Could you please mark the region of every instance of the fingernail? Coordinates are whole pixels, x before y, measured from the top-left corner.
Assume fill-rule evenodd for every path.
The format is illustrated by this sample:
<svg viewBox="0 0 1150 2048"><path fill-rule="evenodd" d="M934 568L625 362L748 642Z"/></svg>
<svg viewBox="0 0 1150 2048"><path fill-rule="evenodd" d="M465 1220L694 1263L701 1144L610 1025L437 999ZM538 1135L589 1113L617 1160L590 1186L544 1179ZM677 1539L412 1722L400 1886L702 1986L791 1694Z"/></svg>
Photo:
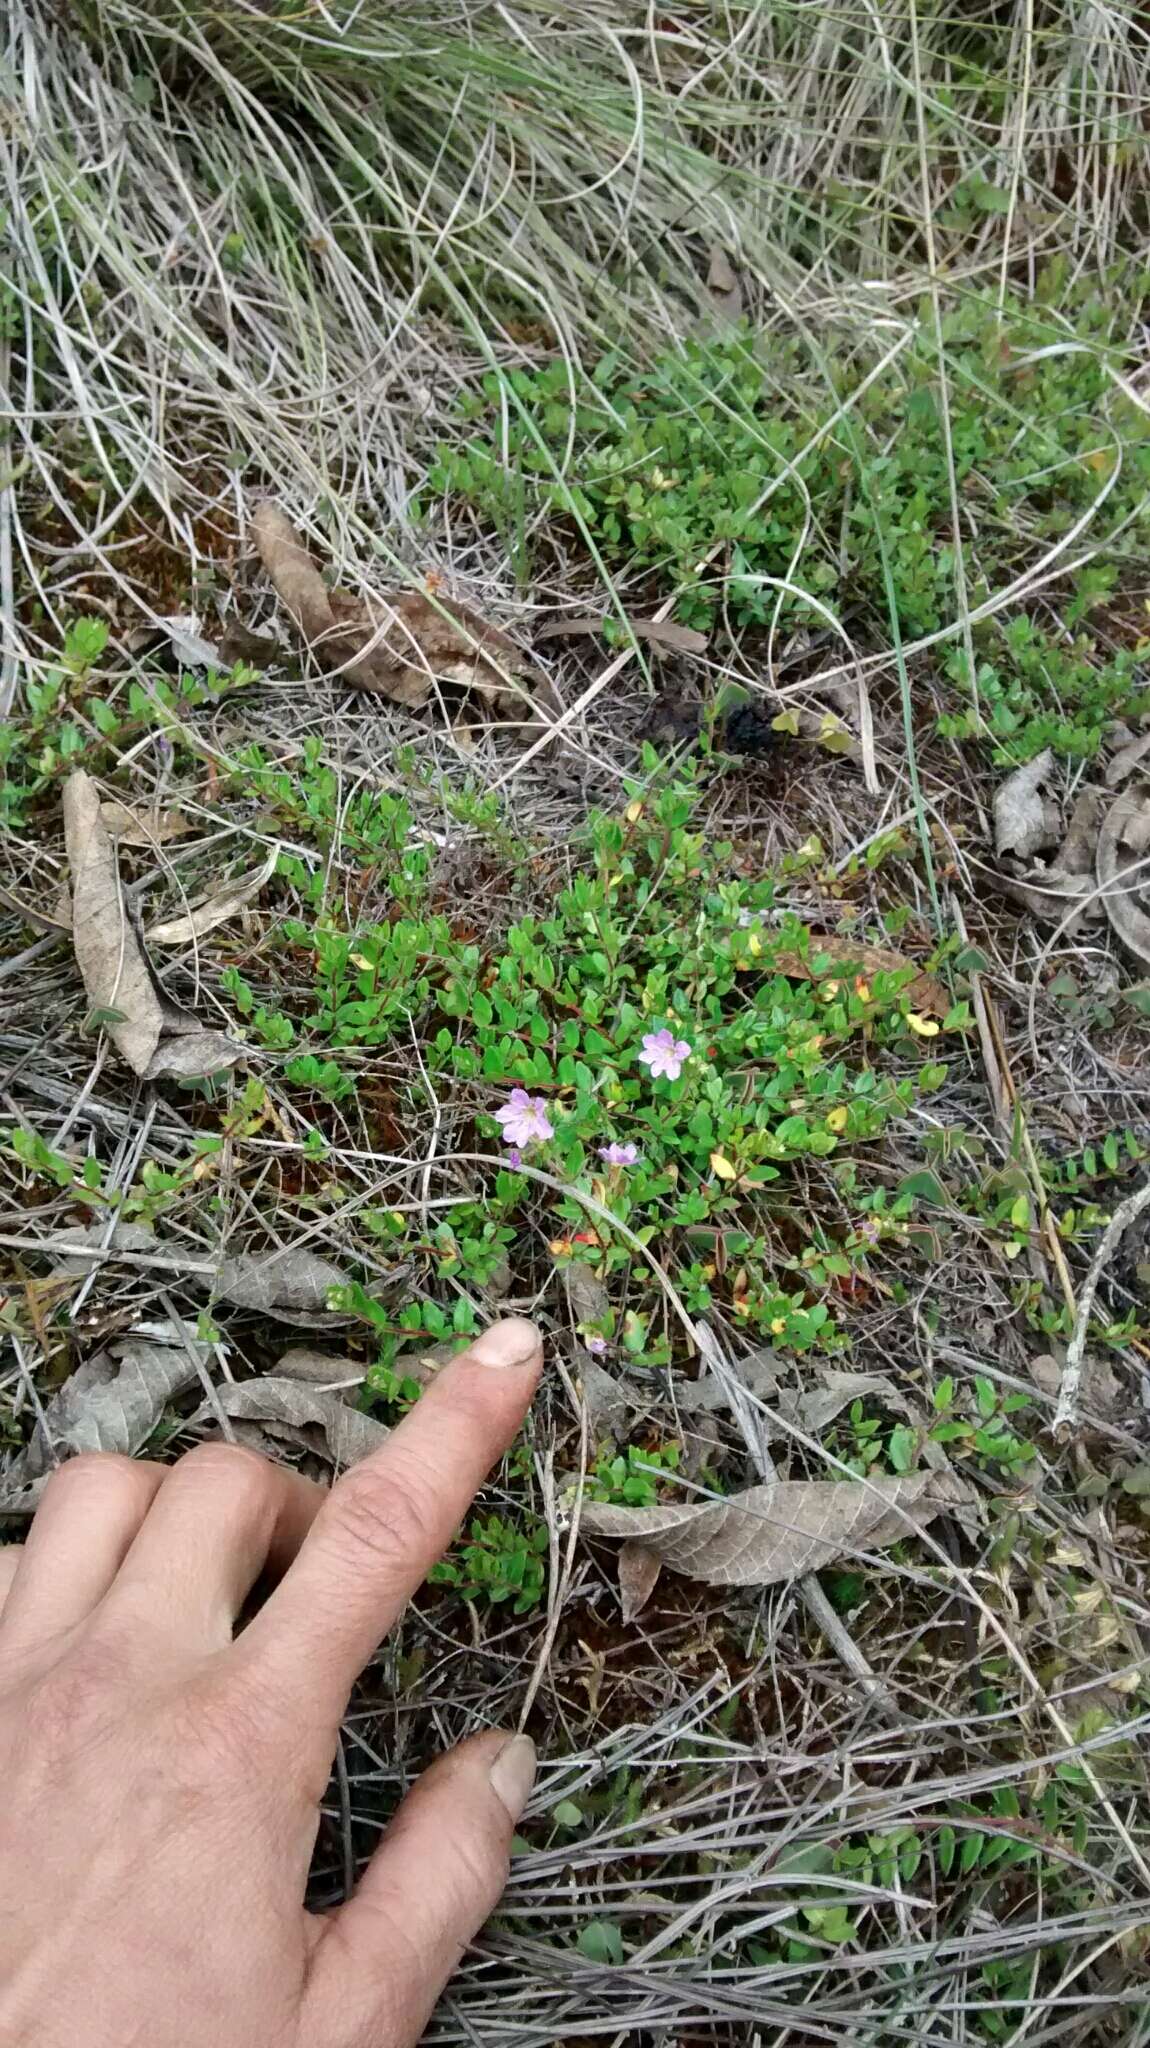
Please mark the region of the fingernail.
<svg viewBox="0 0 1150 2048"><path fill-rule="evenodd" d="M530 1796L536 1778L536 1750L531 1738L521 1734L510 1739L498 1752L489 1770L489 1782L513 1823L517 1822Z"/></svg>
<svg viewBox="0 0 1150 2048"><path fill-rule="evenodd" d="M509 1318L493 1325L478 1338L470 1350L470 1361L492 1368L504 1368L522 1366L529 1362L539 1348L540 1336L534 1325L522 1318Z"/></svg>

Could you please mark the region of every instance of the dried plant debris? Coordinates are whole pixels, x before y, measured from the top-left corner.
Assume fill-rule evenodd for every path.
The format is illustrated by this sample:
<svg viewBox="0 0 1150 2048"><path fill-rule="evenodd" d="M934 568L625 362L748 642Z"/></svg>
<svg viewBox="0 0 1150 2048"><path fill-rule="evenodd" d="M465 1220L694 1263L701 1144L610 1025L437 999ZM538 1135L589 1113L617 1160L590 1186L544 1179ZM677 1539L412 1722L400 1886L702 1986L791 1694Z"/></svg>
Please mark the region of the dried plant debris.
<svg viewBox="0 0 1150 2048"><path fill-rule="evenodd" d="M338 589L329 590L290 520L276 504L267 501L256 510L251 529L263 563L304 644L326 670L341 676L350 686L379 694L414 709L426 704L434 682L450 681L469 691L497 715L521 722L542 704L551 713L560 707L551 683L510 637L460 604L410 590L389 601L373 594L358 597Z"/></svg>
<svg viewBox="0 0 1150 2048"><path fill-rule="evenodd" d="M636 1508L594 1503L582 1506L582 1532L642 1544L672 1570L709 1585L768 1585L805 1576L842 1558L886 1547L926 1526L938 1514L971 1501L970 1489L951 1472L924 1472L864 1481L784 1481L754 1487L725 1499L685 1505Z"/></svg>
<svg viewBox="0 0 1150 2048"><path fill-rule="evenodd" d="M1103 793L1088 786L1076 797L1064 835L1051 863L1052 870L1068 876L1086 875L1093 877L1098 836L1104 802Z"/></svg>
<svg viewBox="0 0 1150 2048"><path fill-rule="evenodd" d="M196 829L193 823L177 808L151 810L144 806L130 806L114 800L101 802L100 811L105 828L121 845L144 848L160 846L180 837L186 836Z"/></svg>
<svg viewBox="0 0 1150 2048"><path fill-rule="evenodd" d="M1112 756L1106 767L1105 778L1107 786L1112 789L1120 787L1145 760L1150 751L1150 731L1146 731L1123 746Z"/></svg>
<svg viewBox="0 0 1150 2048"><path fill-rule="evenodd" d="M911 973L911 978L904 987L913 1009L943 1016L951 1009L951 996L937 976L918 970L915 962L894 949L872 945L847 935L811 931L809 949L800 954L789 950L772 954L768 962L775 971L791 978L823 982L849 974L870 983L879 974Z"/></svg>
<svg viewBox="0 0 1150 2048"><path fill-rule="evenodd" d="M245 872L192 905L185 914L155 924L147 930L146 937L150 943L170 947L194 943L239 913L254 901L274 871L280 849L274 845L259 866Z"/></svg>
<svg viewBox="0 0 1150 2048"><path fill-rule="evenodd" d="M162 1418L167 1404L195 1383L208 1356L208 1346L192 1340L162 1343L129 1336L115 1343L78 1367L44 1411L48 1442L41 1428L24 1450L13 1459L0 1481L0 1508L34 1504L28 1490L45 1480L56 1462L86 1451L111 1451L130 1456L141 1449Z"/></svg>
<svg viewBox="0 0 1150 2048"><path fill-rule="evenodd" d="M1056 925L1069 937L1077 932L1088 917L1101 915L1095 884L1090 875L1064 872L1054 865L1047 869L1039 868L1027 877L1016 877L1000 874L995 879L1003 892L1025 909L1039 922Z"/></svg>
<svg viewBox="0 0 1150 2048"><path fill-rule="evenodd" d="M1150 966L1150 917L1138 901L1150 878L1150 793L1143 791L1122 793L1107 811L1099 831L1096 859L1096 875L1107 917L1122 943L1142 962Z"/></svg>
<svg viewBox="0 0 1150 2048"><path fill-rule="evenodd" d="M1060 836L1061 816L1059 805L1047 788L1054 771L1053 751L1048 748L1013 772L999 788L994 799L995 850L1000 859L1009 854L1021 860L1028 860L1036 853L1056 845Z"/></svg>
<svg viewBox="0 0 1150 2048"><path fill-rule="evenodd" d="M356 1463L386 1442L390 1433L384 1424L346 1403L338 1393L290 1377L270 1376L219 1388L217 1399L227 1417L257 1424L268 1436L318 1456L338 1470ZM210 1421L214 1410L206 1403L196 1419L203 1424Z"/></svg>
<svg viewBox="0 0 1150 2048"><path fill-rule="evenodd" d="M153 973L122 893L113 842L103 821L95 785L82 770L71 774L64 788L65 837L72 883L72 937L76 959L86 988L93 1022L105 1028L122 1058L141 1079L204 1077L225 1070L242 1057L244 1049L218 1032L203 1029L196 1018L169 1000Z"/></svg>
<svg viewBox="0 0 1150 2048"><path fill-rule="evenodd" d="M346 1356L339 1356L319 1351L307 1344L292 1347L280 1356L275 1365L275 1376L335 1390L359 1388L365 1378L366 1368L363 1363Z"/></svg>
<svg viewBox="0 0 1150 2048"><path fill-rule="evenodd" d="M305 1318L309 1328L317 1317L322 1327L349 1320L326 1308L330 1289L347 1284L348 1275L332 1263L300 1246L263 1255L239 1254L221 1260L214 1288L215 1295L243 1308L270 1314L281 1320L298 1322Z"/></svg>
<svg viewBox="0 0 1150 2048"><path fill-rule="evenodd" d="M707 633L671 621L655 618L638 618L627 615L622 621L612 615L600 616L563 616L541 627L536 634L537 641L580 636L600 636L607 624L615 624L639 640L676 653L700 655L706 652L709 644Z"/></svg>
<svg viewBox="0 0 1150 2048"><path fill-rule="evenodd" d="M715 245L710 253L706 283L710 305L723 324L733 324L739 320L744 310L742 281L739 273L734 267L722 245Z"/></svg>
<svg viewBox="0 0 1150 2048"><path fill-rule="evenodd" d="M656 1550L641 1542L629 1540L622 1545L617 1562L617 1569L622 1622L626 1626L635 1620L654 1590L662 1570L662 1559Z"/></svg>

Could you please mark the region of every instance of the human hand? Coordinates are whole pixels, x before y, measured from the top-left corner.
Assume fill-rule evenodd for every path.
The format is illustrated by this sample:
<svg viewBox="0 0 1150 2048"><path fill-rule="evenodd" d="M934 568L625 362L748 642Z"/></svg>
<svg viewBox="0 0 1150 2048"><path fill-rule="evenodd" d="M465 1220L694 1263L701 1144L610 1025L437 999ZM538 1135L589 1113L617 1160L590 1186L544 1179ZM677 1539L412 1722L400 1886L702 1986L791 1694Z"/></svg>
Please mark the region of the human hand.
<svg viewBox="0 0 1150 2048"><path fill-rule="evenodd" d="M324 1918L303 1911L305 1881L342 1716L353 1682L455 1531L475 1492L522 1422L541 1368L539 1336L528 1322L500 1322L440 1374L382 1448L327 1491L236 1446L204 1444L169 1468L100 1454L74 1459L50 1479L24 1548L0 1551L0 1862L7 1892L0 1930L0 2038L7 2048L375 2048L410 2048L465 1946L503 1891L513 1828L534 1780L534 1752L527 1738L484 1732L437 1761L404 1802L349 1903ZM285 1574L255 1618L234 1636L239 1610L264 1567Z"/></svg>

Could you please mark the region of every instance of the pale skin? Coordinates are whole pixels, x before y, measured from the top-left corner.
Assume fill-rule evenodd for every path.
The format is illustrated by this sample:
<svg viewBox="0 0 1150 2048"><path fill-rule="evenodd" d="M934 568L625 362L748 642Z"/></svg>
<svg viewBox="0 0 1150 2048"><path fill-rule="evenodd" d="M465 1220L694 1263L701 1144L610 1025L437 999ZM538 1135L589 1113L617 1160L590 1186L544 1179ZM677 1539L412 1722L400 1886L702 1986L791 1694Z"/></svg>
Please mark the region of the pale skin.
<svg viewBox="0 0 1150 2048"><path fill-rule="evenodd" d="M506 1879L512 1832L534 1780L534 1753L527 1739L499 1729L478 1734L433 1764L403 1803L348 1903L326 1917L304 1912L304 1888L342 1715L353 1683L455 1532L476 1490L520 1428L541 1370L539 1336L528 1322L498 1323L443 1371L382 1449L325 1490L234 1445L204 1444L170 1467L99 1454L70 1461L50 1479L25 1545L0 1551L0 1868L5 1874L0 1933L0 2039L10 2048L340 2048L412 2048L464 1948L496 1905ZM270 1570L279 1581L251 1621L235 1625L255 1581Z"/></svg>

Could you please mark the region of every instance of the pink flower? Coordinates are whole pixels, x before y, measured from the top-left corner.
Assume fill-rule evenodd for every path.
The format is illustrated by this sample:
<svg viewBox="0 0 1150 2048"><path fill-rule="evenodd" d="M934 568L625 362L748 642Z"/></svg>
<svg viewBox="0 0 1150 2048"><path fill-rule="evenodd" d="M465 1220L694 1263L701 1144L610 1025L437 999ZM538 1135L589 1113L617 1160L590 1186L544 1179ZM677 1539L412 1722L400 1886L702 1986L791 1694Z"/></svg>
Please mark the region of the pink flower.
<svg viewBox="0 0 1150 2048"><path fill-rule="evenodd" d="M612 1166L633 1166L639 1159L639 1150L636 1144L612 1142L598 1149L598 1156L606 1164Z"/></svg>
<svg viewBox="0 0 1150 2048"><path fill-rule="evenodd" d="M495 1120L502 1125L504 1141L514 1147L545 1141L553 1137L554 1129L547 1115L547 1105L543 1097L532 1097L520 1086L512 1090L507 1104L495 1113Z"/></svg>
<svg viewBox="0 0 1150 2048"><path fill-rule="evenodd" d="M606 1355L609 1347L606 1339L600 1335L590 1335L584 1338L585 1349L595 1357Z"/></svg>
<svg viewBox="0 0 1150 2048"><path fill-rule="evenodd" d="M675 1039L670 1029L665 1027L657 1032L644 1035L638 1059L649 1068L652 1078L664 1076L669 1080L673 1081L679 1078L684 1063L690 1056L692 1049L688 1041Z"/></svg>
<svg viewBox="0 0 1150 2048"><path fill-rule="evenodd" d="M509 1167L515 1169L521 1166L522 1162L522 1153L517 1147L511 1147L506 1156L506 1162Z"/></svg>

